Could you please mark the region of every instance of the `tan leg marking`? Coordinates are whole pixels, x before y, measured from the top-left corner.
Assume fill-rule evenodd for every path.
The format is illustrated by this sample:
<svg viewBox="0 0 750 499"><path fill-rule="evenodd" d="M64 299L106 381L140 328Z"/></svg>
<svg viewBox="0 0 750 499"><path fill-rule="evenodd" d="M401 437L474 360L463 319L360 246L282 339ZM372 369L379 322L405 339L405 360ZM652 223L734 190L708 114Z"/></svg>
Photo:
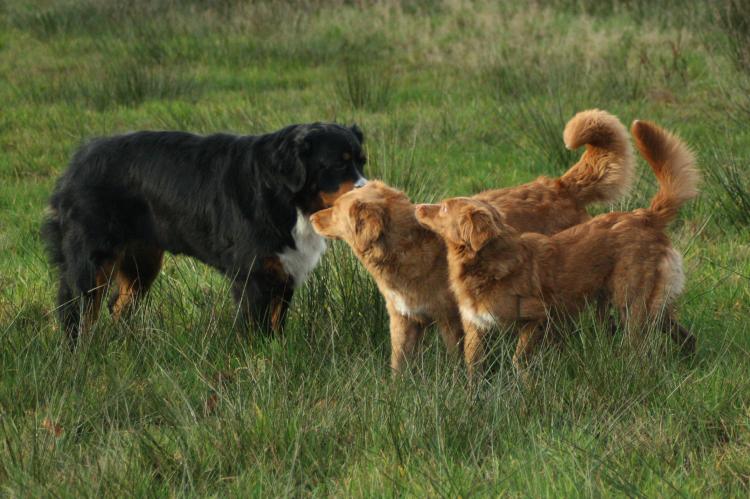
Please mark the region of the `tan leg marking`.
<svg viewBox="0 0 750 499"><path fill-rule="evenodd" d="M153 283L161 269L163 254L163 250L157 248L140 245L133 245L127 249L119 261L116 274L118 289L118 295L116 301L112 304L111 311L114 318L118 319L125 313L136 305L138 301Z"/></svg>
<svg viewBox="0 0 750 499"><path fill-rule="evenodd" d="M112 261L104 264L97 270L96 275L95 287L91 292L91 297L83 313L81 333L86 335L98 318L102 302L105 298L107 289L112 278L116 262Z"/></svg>

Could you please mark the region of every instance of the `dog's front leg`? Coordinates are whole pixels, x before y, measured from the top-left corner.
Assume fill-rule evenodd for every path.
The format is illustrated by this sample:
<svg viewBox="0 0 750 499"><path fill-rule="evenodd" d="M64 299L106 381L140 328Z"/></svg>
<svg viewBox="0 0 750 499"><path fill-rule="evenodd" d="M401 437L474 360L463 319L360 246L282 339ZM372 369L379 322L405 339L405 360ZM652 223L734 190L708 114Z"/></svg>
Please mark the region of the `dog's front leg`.
<svg viewBox="0 0 750 499"><path fill-rule="evenodd" d="M391 355L391 366L394 377L403 369L405 363L411 359L422 336L425 328L423 324L399 313L395 309L389 305L388 308L390 323Z"/></svg>
<svg viewBox="0 0 750 499"><path fill-rule="evenodd" d="M522 324L519 334L519 338L513 358L513 363L516 370L521 377L524 383L528 383L528 377L526 369L528 365L530 357L544 336L544 331L540 324L533 322Z"/></svg>
<svg viewBox="0 0 750 499"><path fill-rule="evenodd" d="M243 328L254 327L263 334L282 333L289 305L293 295L293 287L291 283L285 283L261 273L254 273L245 279L236 278L232 284L232 292L240 313L241 323Z"/></svg>
<svg viewBox="0 0 750 499"><path fill-rule="evenodd" d="M465 336L464 337L464 358L467 368L470 380L474 380L484 372L482 368L484 353L484 337L487 331L476 326L474 322L467 320L462 321Z"/></svg>

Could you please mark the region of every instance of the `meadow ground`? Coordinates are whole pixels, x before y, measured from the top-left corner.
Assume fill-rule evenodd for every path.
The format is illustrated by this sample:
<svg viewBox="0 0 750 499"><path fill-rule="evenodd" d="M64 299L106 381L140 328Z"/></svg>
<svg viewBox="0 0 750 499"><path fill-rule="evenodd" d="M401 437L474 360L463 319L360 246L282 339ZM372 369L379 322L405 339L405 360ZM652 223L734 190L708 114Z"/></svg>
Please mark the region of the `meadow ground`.
<svg viewBox="0 0 750 499"><path fill-rule="evenodd" d="M747 496L750 485L750 170L750 8L745 1L554 0L531 2L386 0L379 2L211 2L70 0L0 1L0 479L1 495L299 495L516 496L684 495ZM626 348L586 316L560 346L537 357L529 386L520 385L510 365L511 337L494 334L491 373L471 390L461 364L448 357L433 333L408 375L392 381L388 368L387 316L375 286L344 245L334 244L295 301L285 336L269 340L236 332L228 286L215 272L189 259L169 257L148 302L130 319L114 324L106 314L74 354L65 345L53 317L54 275L44 257L37 232L47 196L74 149L88 137L138 129L173 129L259 133L293 122L328 120L360 124L367 136L368 176L387 180L422 201L559 174L581 153L564 151L561 137L564 124L578 109L604 107L625 121L648 118L680 133L696 150L705 178L701 197L686 207L670 232L685 257L689 285L679 303L681 320L698 335L698 352L686 361L656 336L640 353ZM632 196L610 209L644 207L656 187L643 161Z"/></svg>

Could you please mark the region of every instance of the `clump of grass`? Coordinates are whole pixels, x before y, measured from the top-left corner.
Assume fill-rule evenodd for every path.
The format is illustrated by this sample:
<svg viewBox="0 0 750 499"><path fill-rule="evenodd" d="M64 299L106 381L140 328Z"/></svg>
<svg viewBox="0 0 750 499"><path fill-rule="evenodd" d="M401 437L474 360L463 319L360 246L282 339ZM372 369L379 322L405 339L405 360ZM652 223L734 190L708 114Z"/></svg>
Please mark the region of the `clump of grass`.
<svg viewBox="0 0 750 499"><path fill-rule="evenodd" d="M146 66L136 63L127 63L107 68L102 78L86 83L81 83L78 89L79 95L98 109L103 109L113 105L135 106L147 100L191 99L197 96L199 89L199 83L194 79L185 75L179 75L174 72L162 70L153 66Z"/></svg>
<svg viewBox="0 0 750 499"><path fill-rule="evenodd" d="M740 71L750 72L750 3L744 0L723 0L722 2L718 2L714 5L715 13L719 24L726 36L732 61Z"/></svg>
<svg viewBox="0 0 750 499"><path fill-rule="evenodd" d="M135 60L127 60L119 63L108 64L102 69L82 68L46 82L21 87L16 90L34 103L46 103L58 101L81 102L99 111L119 106L135 107L148 100L168 100L179 99L192 101L200 94L201 84L189 74L152 65L144 65Z"/></svg>
<svg viewBox="0 0 750 499"><path fill-rule="evenodd" d="M59 2L31 2L21 8L15 5L8 9L9 18L12 26L30 31L39 39L46 40L61 36L72 36L82 34L99 34L107 32L116 32L123 33L134 30L138 31L142 25L154 22L160 26L162 31L168 31L176 18L189 11L194 18L205 14L209 17L216 17L223 24L229 16L235 15L244 3L237 0L221 0L209 2L190 0L183 2L175 2L171 0L135 0L127 3L113 2L106 0L67 0Z"/></svg>
<svg viewBox="0 0 750 499"><path fill-rule="evenodd" d="M723 97L728 101L727 114L740 123L744 124L750 116L750 4L741 0L724 0L714 4L712 9L713 17L720 33L724 36L723 43L717 43L721 50L736 71L734 77L721 83Z"/></svg>
<svg viewBox="0 0 750 499"><path fill-rule="evenodd" d="M372 111L379 111L385 109L390 102L393 92L394 74L392 68L382 63L373 64L369 61L356 61L349 59L342 64L343 75L338 78L335 84L336 93L340 101L354 109L360 109Z"/></svg>
<svg viewBox="0 0 750 499"><path fill-rule="evenodd" d="M747 174L747 160L722 152L721 148L711 147L713 155L710 159L702 164L702 168L713 189L714 199L720 204L722 215L718 217L720 221L728 221L730 225L740 229L746 229L750 227L750 179Z"/></svg>
<svg viewBox="0 0 750 499"><path fill-rule="evenodd" d="M419 143L423 139L418 128L400 124L381 133L370 139L370 144L378 144L368 146L368 164L366 173L368 177L380 179L389 184L403 191L415 202L427 202L438 198L443 193L440 186L435 177L422 162L420 154Z"/></svg>
<svg viewBox="0 0 750 499"><path fill-rule="evenodd" d="M40 39L48 39L61 34L71 33L80 29L86 30L94 27L99 13L92 2L76 2L44 8L34 8L19 12L11 13L11 22L15 27L27 29Z"/></svg>

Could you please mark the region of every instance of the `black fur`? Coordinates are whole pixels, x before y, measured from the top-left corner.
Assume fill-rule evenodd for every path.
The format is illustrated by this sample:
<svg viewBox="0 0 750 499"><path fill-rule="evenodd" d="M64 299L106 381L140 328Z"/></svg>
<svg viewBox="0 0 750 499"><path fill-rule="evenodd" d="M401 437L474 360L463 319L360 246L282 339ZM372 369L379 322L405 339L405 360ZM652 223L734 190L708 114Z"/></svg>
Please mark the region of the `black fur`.
<svg viewBox="0 0 750 499"><path fill-rule="evenodd" d="M162 251L192 256L220 270L233 281L233 292L246 317L265 329L272 328L270 307L283 303L277 322L282 322L295 282L281 270L276 254L295 245L291 234L299 212L308 215L324 207L321 194L334 192L360 178L365 159L362 149L363 133L355 126L349 128L333 124L292 125L274 133L258 136L212 135L204 137L182 132L142 132L97 139L80 148L57 184L42 231L51 262L60 270L58 301L60 319L71 340L76 340L82 323L81 313L97 309L101 291L96 289L104 273L113 273L133 280L143 294L159 271Z"/></svg>

